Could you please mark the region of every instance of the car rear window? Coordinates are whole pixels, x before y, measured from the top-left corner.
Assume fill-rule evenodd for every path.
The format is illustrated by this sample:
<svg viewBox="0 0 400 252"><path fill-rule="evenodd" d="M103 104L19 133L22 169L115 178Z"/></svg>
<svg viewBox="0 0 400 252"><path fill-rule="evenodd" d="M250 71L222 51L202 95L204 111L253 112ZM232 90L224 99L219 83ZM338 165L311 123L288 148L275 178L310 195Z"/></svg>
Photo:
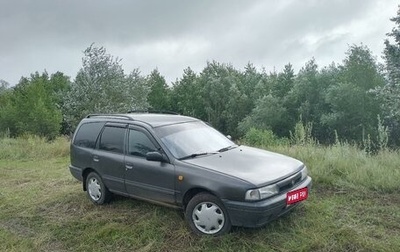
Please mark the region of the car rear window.
<svg viewBox="0 0 400 252"><path fill-rule="evenodd" d="M85 123L81 125L77 131L77 132L74 139L74 145L90 148L95 148L95 146L98 135L105 123L106 122L91 122L89 123Z"/></svg>

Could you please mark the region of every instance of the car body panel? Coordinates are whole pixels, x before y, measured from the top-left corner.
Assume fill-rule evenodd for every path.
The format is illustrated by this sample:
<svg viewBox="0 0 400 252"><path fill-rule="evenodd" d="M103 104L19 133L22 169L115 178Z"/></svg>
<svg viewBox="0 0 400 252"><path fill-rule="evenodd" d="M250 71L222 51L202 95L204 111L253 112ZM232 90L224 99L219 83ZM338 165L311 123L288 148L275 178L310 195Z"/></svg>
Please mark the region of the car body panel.
<svg viewBox="0 0 400 252"><path fill-rule="evenodd" d="M233 176L251 183L256 187L267 185L278 181L297 172L303 168L304 164L295 159L280 154L245 146L239 146L239 147L214 155L203 156L187 160L185 162L213 170Z"/></svg>
<svg viewBox="0 0 400 252"><path fill-rule="evenodd" d="M172 204L176 202L175 197L175 166L167 163L156 161L149 161L142 157L126 156L125 161L126 167L130 167L125 171L125 185L127 193L135 197L146 198L152 201L158 201L164 203Z"/></svg>
<svg viewBox="0 0 400 252"><path fill-rule="evenodd" d="M182 176L182 181L177 182L176 192L178 193L177 198L177 203L181 204L185 193L193 189L199 189L210 192L212 194L220 198L228 198L234 200L244 200L245 191L253 187L253 185L236 177L227 175L220 172L180 161L176 162L176 176Z"/></svg>
<svg viewBox="0 0 400 252"><path fill-rule="evenodd" d="M124 181L125 172L124 159L124 154L115 153L99 150L94 150L92 157L92 163L91 167L98 173L100 174L103 179L104 183L110 191L117 192L126 192Z"/></svg>

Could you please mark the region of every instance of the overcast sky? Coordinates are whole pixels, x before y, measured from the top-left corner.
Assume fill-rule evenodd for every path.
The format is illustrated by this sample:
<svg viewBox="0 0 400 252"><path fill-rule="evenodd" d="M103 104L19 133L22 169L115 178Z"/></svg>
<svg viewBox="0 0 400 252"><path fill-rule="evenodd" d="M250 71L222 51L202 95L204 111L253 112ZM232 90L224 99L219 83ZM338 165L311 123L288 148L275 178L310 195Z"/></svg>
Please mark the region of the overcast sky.
<svg viewBox="0 0 400 252"><path fill-rule="evenodd" d="M380 60L385 36L395 25L389 19L396 16L399 2L394 0L243 0L195 0L191 1L165 0L154 1L116 0L103 1L99 0L0 0L0 78L15 86L22 76L28 76L35 71L53 73L60 71L74 79L82 64L83 50L93 43L97 46L104 46L109 54L122 59L122 64L127 74L138 67L145 76L156 67L169 83L181 77L184 69L189 66L198 73L206 66L206 62L215 60L221 63L229 63L241 70L249 61L259 68L264 67L267 71L280 70L289 61L297 71L314 56L319 66L329 65L333 61L341 64L349 45L362 43L370 48L374 55Z"/></svg>

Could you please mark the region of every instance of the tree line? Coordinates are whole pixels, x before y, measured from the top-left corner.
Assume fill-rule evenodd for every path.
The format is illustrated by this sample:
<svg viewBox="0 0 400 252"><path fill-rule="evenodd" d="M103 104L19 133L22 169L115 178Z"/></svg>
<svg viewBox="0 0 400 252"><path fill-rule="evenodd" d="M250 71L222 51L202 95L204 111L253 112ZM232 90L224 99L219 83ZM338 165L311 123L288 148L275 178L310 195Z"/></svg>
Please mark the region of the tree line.
<svg viewBox="0 0 400 252"><path fill-rule="evenodd" d="M282 70L269 72L264 69L259 70L250 62L241 70L236 69L231 65L214 61L208 62L202 71L197 73L189 67L183 70L183 75L169 86L164 78L156 68L148 75L143 77L138 68L125 74L120 60L107 53L105 48L92 45L83 52L82 65L74 80L60 72L52 74L35 72L29 77L22 77L18 84L12 88L4 81L0 81L0 132L14 137L26 134L34 134L52 139L60 134L68 134L73 132L78 122L89 113L122 113L132 110L153 110L174 111L181 114L199 118L210 123L222 132L238 139L253 129L270 131L278 137L290 138L299 123L307 127L314 140L324 144L332 144L339 138L344 141L361 145L367 142L377 147L388 146L400 146L400 8L397 16L390 20L396 24L385 41L385 48L383 54L384 64L379 64L366 45L350 45L342 63L319 67L315 59L310 59L296 74L290 62Z"/></svg>

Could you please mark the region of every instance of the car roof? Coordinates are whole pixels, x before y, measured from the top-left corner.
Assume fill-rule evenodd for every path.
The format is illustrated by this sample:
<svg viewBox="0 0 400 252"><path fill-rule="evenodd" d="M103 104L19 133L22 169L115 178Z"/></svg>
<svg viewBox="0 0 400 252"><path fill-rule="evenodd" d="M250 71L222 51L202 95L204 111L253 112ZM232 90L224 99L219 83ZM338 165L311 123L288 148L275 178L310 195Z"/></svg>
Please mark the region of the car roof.
<svg viewBox="0 0 400 252"><path fill-rule="evenodd" d="M154 128L169 125L182 123L199 121L198 119L191 117L179 115L169 114L145 113L128 113L126 114L92 114L87 116L86 118L101 119L99 118L118 120L125 120L142 122L147 124Z"/></svg>

